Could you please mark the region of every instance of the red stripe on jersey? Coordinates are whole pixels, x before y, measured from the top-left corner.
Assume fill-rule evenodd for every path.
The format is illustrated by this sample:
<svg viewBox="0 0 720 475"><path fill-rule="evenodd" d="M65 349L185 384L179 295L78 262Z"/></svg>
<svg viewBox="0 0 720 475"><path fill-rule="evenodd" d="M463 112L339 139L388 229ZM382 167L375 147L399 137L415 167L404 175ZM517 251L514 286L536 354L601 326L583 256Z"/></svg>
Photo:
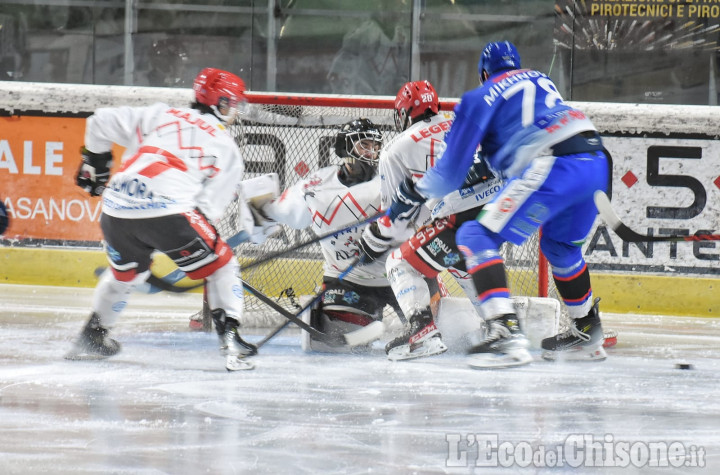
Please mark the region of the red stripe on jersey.
<svg viewBox="0 0 720 475"><path fill-rule="evenodd" d="M350 191L343 196L339 197L340 201L332 211L328 218L318 211L313 214L312 219L313 223L316 223L316 218L328 225L331 225L336 215L343 205L349 208L355 208L365 218L369 217L367 213L357 201ZM347 200L354 206L350 206L346 200Z"/></svg>

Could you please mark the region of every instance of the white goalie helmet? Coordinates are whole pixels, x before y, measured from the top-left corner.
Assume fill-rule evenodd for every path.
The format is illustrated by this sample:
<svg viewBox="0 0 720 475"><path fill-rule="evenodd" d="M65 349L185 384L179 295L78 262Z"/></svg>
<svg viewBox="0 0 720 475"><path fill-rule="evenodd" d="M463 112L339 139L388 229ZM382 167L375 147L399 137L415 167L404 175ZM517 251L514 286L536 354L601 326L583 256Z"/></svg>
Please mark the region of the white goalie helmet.
<svg viewBox="0 0 720 475"><path fill-rule="evenodd" d="M352 165L358 162L372 166L373 168L377 167L379 153L383 143L383 136L377 126L368 119L364 118L359 118L343 125L337 135L335 142L335 150L337 155L345 160L346 164Z"/></svg>

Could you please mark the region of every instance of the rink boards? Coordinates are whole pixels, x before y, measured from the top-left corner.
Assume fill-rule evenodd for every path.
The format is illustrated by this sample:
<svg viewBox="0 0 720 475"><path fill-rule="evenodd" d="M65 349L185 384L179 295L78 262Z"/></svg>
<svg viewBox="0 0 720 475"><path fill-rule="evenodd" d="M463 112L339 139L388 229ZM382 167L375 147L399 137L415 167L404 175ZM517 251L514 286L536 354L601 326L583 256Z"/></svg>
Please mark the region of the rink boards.
<svg viewBox="0 0 720 475"><path fill-rule="evenodd" d="M594 294L602 298L603 311L617 313L630 313L712 317L720 316L720 303L718 299L717 280L713 278L651 276L645 275L610 274L596 271L592 277ZM96 250L74 250L23 248L3 248L0 252L0 283L81 287L93 287L97 281L94 272L98 267L107 267L107 261L103 253ZM175 269L172 262L160 255L153 267L155 273L162 275ZM298 291L311 294L316 282L305 282L306 286L298 285ZM320 266L318 262L306 265Z"/></svg>
<svg viewBox="0 0 720 475"><path fill-rule="evenodd" d="M78 159L77 151L82 142L83 118L97 107L121 104L140 105L161 101L174 105L187 105L192 92L180 89L44 84L6 82L0 90L0 109L5 112L0 140L0 180L3 184L1 197L8 206L13 220L0 253L0 282L40 285L95 286L95 268L108 265L99 250L62 247L63 241L99 241L99 200L86 197L72 182ZM613 205L621 219L638 232L656 235L716 232L720 206L720 182L716 164L720 151L720 125L715 107L635 104L575 103L590 116L600 131L614 162L612 190ZM598 219L583 249L593 275L593 293L603 298L603 308L613 312L705 316L717 316L720 312L720 293L713 291L720 271L720 253L713 242L630 244L623 242ZM170 262L160 261L156 270L173 270ZM49 241L60 245L50 248L36 245ZM310 154L310 149L292 152ZM24 241L29 235L34 241Z"/></svg>

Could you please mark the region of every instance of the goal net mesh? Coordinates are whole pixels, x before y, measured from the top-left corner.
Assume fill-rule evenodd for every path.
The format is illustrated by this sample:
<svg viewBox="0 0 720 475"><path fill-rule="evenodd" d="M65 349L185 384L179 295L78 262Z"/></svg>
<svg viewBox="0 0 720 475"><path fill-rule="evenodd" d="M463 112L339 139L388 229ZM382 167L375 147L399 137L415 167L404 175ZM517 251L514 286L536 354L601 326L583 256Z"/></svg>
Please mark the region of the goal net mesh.
<svg viewBox="0 0 720 475"><path fill-rule="evenodd" d="M392 99L315 96L297 96L287 97L253 94L236 124L231 129L245 160L246 178L273 172L279 175L281 191L306 177L315 170L340 163L341 159L334 154L334 138L341 125L359 117L368 118L383 131L385 143L397 134L393 124ZM292 313L298 313L300 296L316 294L322 281L322 256L319 245L315 243L293 251L287 255L241 271L243 279ZM559 297L546 268L539 265L539 248L537 234L521 247L505 244L501 250L507 266L509 282L514 295ZM313 239L315 235L307 230L295 230L282 226L280 232L259 246L245 241L233 248L242 267L269 254L274 254ZM257 299L246 293L244 325L260 327L276 326L285 321L282 316ZM230 205L217 229L226 240L240 233L237 201ZM439 275L445 287L453 297L464 295L461 289L446 271ZM550 284L548 289L541 283L543 279Z"/></svg>

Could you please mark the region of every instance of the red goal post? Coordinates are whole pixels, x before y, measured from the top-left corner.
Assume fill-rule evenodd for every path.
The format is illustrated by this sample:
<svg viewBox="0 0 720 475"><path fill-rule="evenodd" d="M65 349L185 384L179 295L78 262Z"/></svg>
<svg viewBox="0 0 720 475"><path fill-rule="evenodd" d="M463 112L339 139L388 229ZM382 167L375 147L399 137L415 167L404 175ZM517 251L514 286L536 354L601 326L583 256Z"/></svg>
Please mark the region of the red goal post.
<svg viewBox="0 0 720 475"><path fill-rule="evenodd" d="M381 128L386 143L398 133L394 127L393 111L394 97L363 96L247 93L248 102L241 112L238 122L231 130L243 153L247 178L270 172L278 173L283 190L321 167L340 163L340 159L334 154L334 137L341 125L359 117L368 118ZM314 294L322 279L322 258L318 244L294 252L290 255L247 270L242 276L245 280L289 310L297 309L300 295ZM538 240L535 236L522 246L503 245L502 252L507 265L511 291L516 295L558 297L549 275L547 263L539 251ZM277 252L314 237L308 230L299 231L283 227L282 232L259 246L243 242L234 248L242 265L268 254ZM284 319L253 297L246 297L246 325L274 326ZM218 229L226 240L239 232L237 203L231 203ZM452 295L462 295L460 288L447 273L441 273L443 282ZM441 101L441 110L452 110L457 101Z"/></svg>

